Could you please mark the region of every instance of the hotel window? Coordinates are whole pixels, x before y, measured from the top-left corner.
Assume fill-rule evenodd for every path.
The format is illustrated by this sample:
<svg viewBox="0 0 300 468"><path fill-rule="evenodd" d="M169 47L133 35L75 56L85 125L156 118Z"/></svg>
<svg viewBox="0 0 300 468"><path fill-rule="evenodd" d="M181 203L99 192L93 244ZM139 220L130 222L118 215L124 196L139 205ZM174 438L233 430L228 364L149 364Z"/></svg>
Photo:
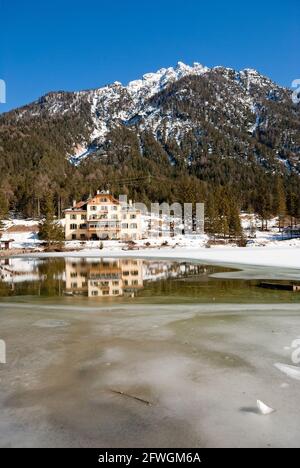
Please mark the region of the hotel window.
<svg viewBox="0 0 300 468"><path fill-rule="evenodd" d="M77 230L77 224L71 224L70 227L71 230Z"/></svg>
<svg viewBox="0 0 300 468"><path fill-rule="evenodd" d="M123 223L122 225L122 229L128 229L128 224L127 223Z"/></svg>
<svg viewBox="0 0 300 468"><path fill-rule="evenodd" d="M92 293L92 296L98 296L98 291L92 291L91 295Z"/></svg>
<svg viewBox="0 0 300 468"><path fill-rule="evenodd" d="M77 278L77 272L72 272L70 276L72 277L70 278Z"/></svg>
<svg viewBox="0 0 300 468"><path fill-rule="evenodd" d="M81 220L86 220L87 218L87 216L85 215L81 215Z"/></svg>
<svg viewBox="0 0 300 468"><path fill-rule="evenodd" d="M91 206L90 209L92 211L96 211L97 210L97 206Z"/></svg>
<svg viewBox="0 0 300 468"><path fill-rule="evenodd" d="M77 288L77 282L73 282L75 283L71 283L71 288L74 289L72 288Z"/></svg>
<svg viewBox="0 0 300 468"><path fill-rule="evenodd" d="M130 215L130 219L136 219L136 215Z"/></svg>
<svg viewBox="0 0 300 468"><path fill-rule="evenodd" d="M114 290L113 293L113 295L119 295L119 290Z"/></svg>
<svg viewBox="0 0 300 468"><path fill-rule="evenodd" d="M132 223L130 226L130 229L137 229L137 227L138 227L136 223Z"/></svg>
<svg viewBox="0 0 300 468"><path fill-rule="evenodd" d="M70 216L71 221L72 220L76 220L77 219L77 215L73 214Z"/></svg>

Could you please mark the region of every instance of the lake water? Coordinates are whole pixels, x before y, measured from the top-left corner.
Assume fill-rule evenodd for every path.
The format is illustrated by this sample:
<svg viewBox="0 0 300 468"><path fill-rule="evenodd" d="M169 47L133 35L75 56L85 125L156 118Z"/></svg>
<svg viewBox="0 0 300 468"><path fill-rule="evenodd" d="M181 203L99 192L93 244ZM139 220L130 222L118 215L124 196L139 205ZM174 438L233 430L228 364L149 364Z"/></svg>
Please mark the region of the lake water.
<svg viewBox="0 0 300 468"><path fill-rule="evenodd" d="M233 271L226 268L182 262L123 259L21 259L0 260L0 339L6 343L6 364L0 364L0 447L77 447L263 447L300 446L300 426L298 364L293 361L293 353L297 352L295 342L300 336L300 293L259 288L260 280L292 277L291 273L262 270ZM264 417L257 411L256 402L258 398L277 411ZM281 371L292 365L295 373Z"/></svg>
<svg viewBox="0 0 300 468"><path fill-rule="evenodd" d="M7 260L2 260L0 264L0 296L6 300L45 301L72 304L89 304L102 305L106 303L115 304L119 303L142 304L155 303L159 304L190 303L278 303L283 302L300 303L300 294L292 294L288 291L267 290L259 287L263 278L272 278L275 272L263 272L259 270L244 272L229 270L231 269L193 263L169 261L149 261L137 259L84 259L78 258L56 259L37 259L18 258ZM286 283L286 280L279 281L277 278L275 282Z"/></svg>

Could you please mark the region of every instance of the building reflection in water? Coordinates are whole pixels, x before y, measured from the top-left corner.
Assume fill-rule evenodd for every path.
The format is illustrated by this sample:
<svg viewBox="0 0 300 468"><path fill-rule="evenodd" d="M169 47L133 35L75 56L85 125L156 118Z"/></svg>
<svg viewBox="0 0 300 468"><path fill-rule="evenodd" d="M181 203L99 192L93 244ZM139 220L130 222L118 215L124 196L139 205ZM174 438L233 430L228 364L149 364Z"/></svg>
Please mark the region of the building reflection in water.
<svg viewBox="0 0 300 468"><path fill-rule="evenodd" d="M77 262L73 260L66 260L66 288L65 293L69 295L86 295L89 297L112 297L129 296L134 297L139 289L143 288L143 260L102 260L95 262L81 260Z"/></svg>
<svg viewBox="0 0 300 468"><path fill-rule="evenodd" d="M207 270L201 265L182 263L155 261L145 261L137 259L121 259L117 260L103 259L92 260L90 259L67 259L65 267L65 295L84 295L90 297L119 297L124 296L131 297L135 297L139 291L143 289L145 282L158 281L166 279L188 277L199 275L205 275Z"/></svg>
<svg viewBox="0 0 300 468"><path fill-rule="evenodd" d="M58 259L36 259L17 258L13 259L0 259L0 296L4 296L12 292L17 295L26 295L30 294L56 296L66 295L71 296L84 296L93 298L134 297L149 283L175 279L203 281L207 281L211 268L203 265L169 261L130 259L107 259L103 258L91 259L76 258Z"/></svg>

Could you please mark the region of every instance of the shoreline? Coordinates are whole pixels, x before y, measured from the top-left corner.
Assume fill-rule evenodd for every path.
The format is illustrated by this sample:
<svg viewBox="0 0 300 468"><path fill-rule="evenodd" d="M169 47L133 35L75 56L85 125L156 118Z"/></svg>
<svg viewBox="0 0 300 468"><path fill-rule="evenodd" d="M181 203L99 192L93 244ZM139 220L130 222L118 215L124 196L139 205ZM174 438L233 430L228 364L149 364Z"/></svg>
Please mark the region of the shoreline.
<svg viewBox="0 0 300 468"><path fill-rule="evenodd" d="M182 248L179 247L175 249L166 248L156 249L143 249L131 251L104 249L87 250L56 252L31 252L19 254L6 255L6 258L64 258L68 257L79 258L96 258L100 257L111 258L138 258L148 260L171 260L175 261L200 262L236 269L277 268L288 270L294 270L295 275L300 275L300 248L232 248L200 249Z"/></svg>

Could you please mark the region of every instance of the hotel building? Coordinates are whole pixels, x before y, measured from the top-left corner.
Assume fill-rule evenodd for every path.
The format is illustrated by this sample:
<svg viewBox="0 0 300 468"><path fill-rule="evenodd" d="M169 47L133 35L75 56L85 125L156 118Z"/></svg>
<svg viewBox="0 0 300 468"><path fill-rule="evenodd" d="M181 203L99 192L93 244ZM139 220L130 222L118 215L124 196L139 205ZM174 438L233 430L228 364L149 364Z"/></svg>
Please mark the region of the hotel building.
<svg viewBox="0 0 300 468"><path fill-rule="evenodd" d="M95 196L83 201L73 203L73 207L65 211L65 238L67 241L74 240L117 240L132 241L142 239L142 233L141 212L135 208L132 202L125 204L121 203L108 192L100 192L99 190Z"/></svg>

